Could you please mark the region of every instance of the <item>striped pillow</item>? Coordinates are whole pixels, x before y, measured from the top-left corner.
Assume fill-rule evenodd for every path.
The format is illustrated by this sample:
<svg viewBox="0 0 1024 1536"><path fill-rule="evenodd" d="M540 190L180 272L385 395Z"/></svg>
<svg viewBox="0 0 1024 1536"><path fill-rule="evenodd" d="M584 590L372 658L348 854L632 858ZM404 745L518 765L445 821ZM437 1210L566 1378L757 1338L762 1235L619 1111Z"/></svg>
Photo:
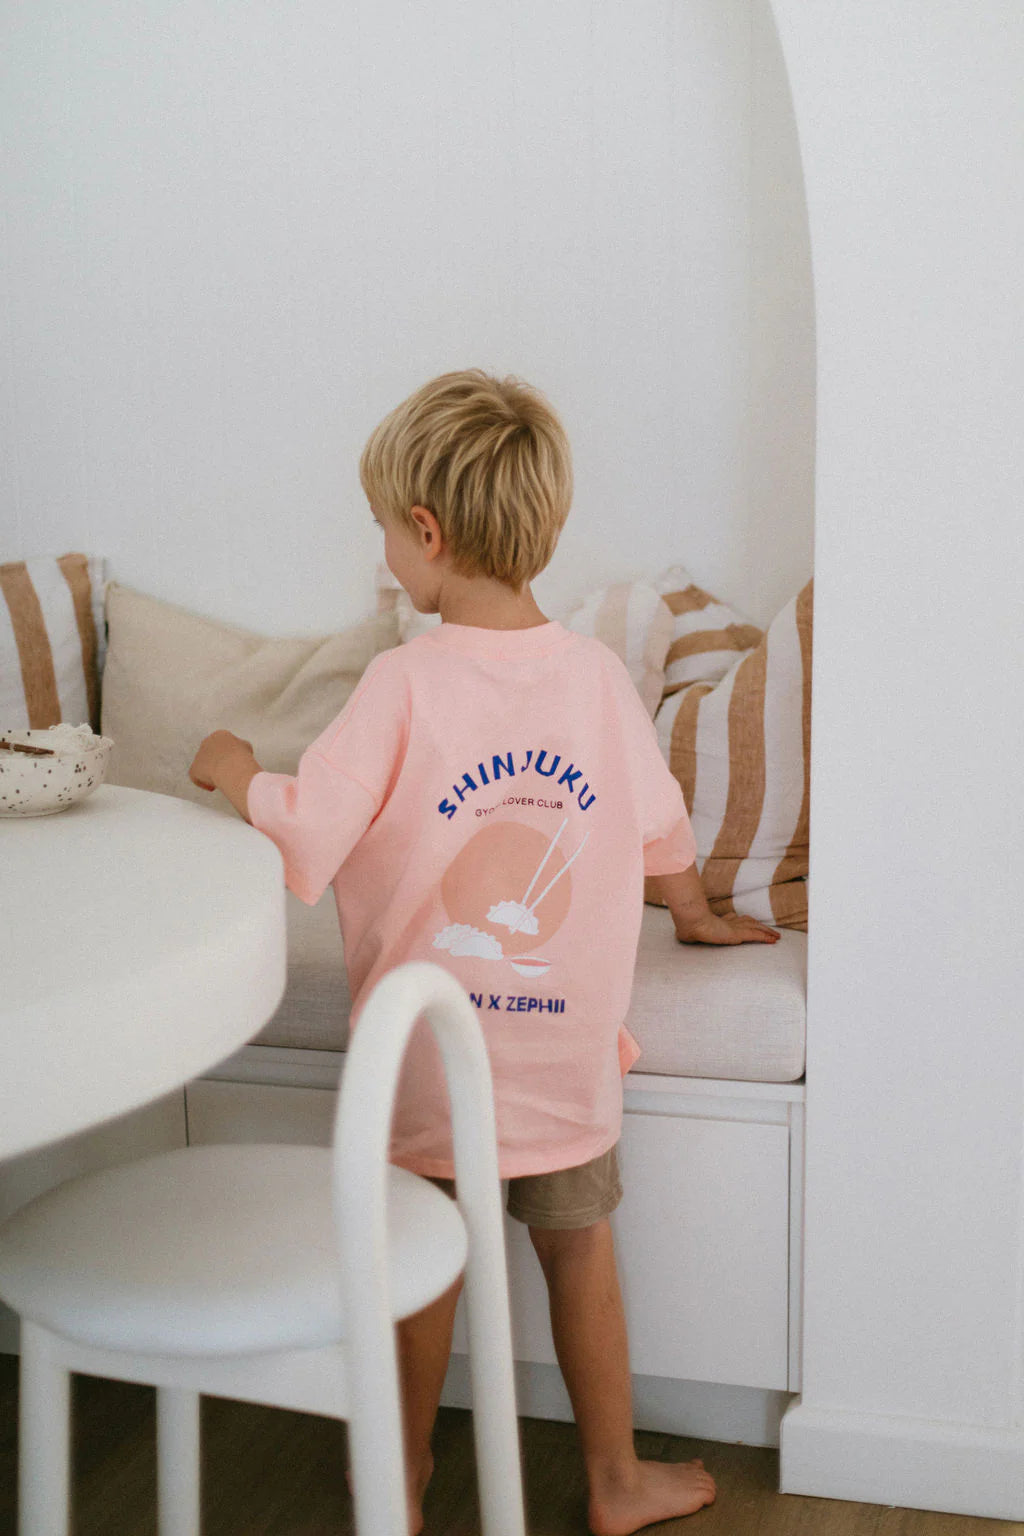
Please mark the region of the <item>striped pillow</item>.
<svg viewBox="0 0 1024 1536"><path fill-rule="evenodd" d="M675 618L666 661L665 698L696 681L711 682L720 680L734 664L738 654L746 653L762 640L763 631L697 585L683 567L675 565L658 578L654 585Z"/></svg>
<svg viewBox="0 0 1024 1536"><path fill-rule="evenodd" d="M61 722L80 724L88 721L95 732L100 726L99 680L102 670L105 646L103 612L105 560L70 552L58 558L40 557L21 562L0 564L0 728L46 728Z"/></svg>
<svg viewBox="0 0 1024 1536"><path fill-rule="evenodd" d="M739 912L778 926L807 931L807 879L809 863L809 789L813 580L777 616L759 643L740 658L720 680L693 681L668 692L656 718L659 741L672 771L681 784L697 842L698 865L709 904L716 914Z"/></svg>
<svg viewBox="0 0 1024 1536"><path fill-rule="evenodd" d="M577 633L594 636L609 646L625 664L652 719L663 696L665 658L673 633L672 612L652 585L640 582L622 582L598 590L564 620L565 627ZM420 614L387 566L382 563L376 569L377 613L396 614L401 644L440 624L440 616Z"/></svg>
<svg viewBox="0 0 1024 1536"><path fill-rule="evenodd" d="M577 633L595 637L607 645L624 663L649 714L653 719L664 695L666 654L673 639L673 613L653 585L635 581L612 584L594 593L565 620L565 627Z"/></svg>

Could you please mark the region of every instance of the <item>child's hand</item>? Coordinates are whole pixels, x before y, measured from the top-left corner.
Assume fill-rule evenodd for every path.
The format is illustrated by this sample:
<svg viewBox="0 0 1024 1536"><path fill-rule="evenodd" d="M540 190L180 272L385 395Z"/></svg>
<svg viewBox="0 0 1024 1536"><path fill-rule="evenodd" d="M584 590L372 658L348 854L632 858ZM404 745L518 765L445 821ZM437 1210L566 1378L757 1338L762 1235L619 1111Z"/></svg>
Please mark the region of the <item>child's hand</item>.
<svg viewBox="0 0 1024 1536"><path fill-rule="evenodd" d="M679 942L730 945L752 942L774 943L778 941L780 932L761 923L754 918L736 913L727 914L721 917L708 913L683 928L676 924L676 934Z"/></svg>
<svg viewBox="0 0 1024 1536"><path fill-rule="evenodd" d="M250 759L252 755L252 745L226 730L218 730L203 740L189 769L189 778L196 786L208 791L213 791L218 788L225 764L233 758L237 760L241 751Z"/></svg>

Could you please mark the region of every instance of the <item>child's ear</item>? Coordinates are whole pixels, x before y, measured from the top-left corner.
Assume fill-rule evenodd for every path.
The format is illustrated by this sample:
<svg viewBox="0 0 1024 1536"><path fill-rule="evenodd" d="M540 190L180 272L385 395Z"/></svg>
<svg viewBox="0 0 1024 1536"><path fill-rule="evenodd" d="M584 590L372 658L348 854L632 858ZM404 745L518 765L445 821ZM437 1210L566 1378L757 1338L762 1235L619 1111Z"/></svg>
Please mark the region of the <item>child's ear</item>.
<svg viewBox="0 0 1024 1536"><path fill-rule="evenodd" d="M430 510L420 505L414 505L410 510L410 514L415 522L419 538L421 551L428 560L436 559L445 545L438 521Z"/></svg>

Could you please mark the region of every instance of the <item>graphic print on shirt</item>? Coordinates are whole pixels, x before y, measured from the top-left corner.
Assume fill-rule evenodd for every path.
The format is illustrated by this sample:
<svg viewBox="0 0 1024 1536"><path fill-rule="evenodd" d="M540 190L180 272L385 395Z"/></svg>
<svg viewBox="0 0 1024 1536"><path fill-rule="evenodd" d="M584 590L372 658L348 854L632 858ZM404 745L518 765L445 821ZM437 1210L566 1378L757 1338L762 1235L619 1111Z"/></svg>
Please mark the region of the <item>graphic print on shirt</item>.
<svg viewBox="0 0 1024 1536"><path fill-rule="evenodd" d="M535 828L508 821L488 824L470 838L442 876L441 895L450 923L434 936L433 948L447 950L453 957L470 956L497 961L506 960L523 977L541 977L551 964L538 952L564 922L571 904L572 880L568 872L587 842L589 831L568 855L558 845L569 823L566 817L552 837Z"/></svg>

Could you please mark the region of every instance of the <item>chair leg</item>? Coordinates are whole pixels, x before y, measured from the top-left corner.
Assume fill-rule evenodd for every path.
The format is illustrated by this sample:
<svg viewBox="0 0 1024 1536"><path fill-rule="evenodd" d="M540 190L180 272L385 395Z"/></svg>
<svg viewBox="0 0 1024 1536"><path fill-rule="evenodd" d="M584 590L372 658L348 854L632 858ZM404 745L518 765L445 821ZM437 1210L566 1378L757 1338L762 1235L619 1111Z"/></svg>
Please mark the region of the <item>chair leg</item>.
<svg viewBox="0 0 1024 1536"><path fill-rule="evenodd" d="M351 1387L348 1428L356 1536L407 1536L409 1525L397 1347L392 1321L379 1315L380 1308L369 1309L376 1315L363 1319L363 1328L356 1328L348 1346L348 1368Z"/></svg>
<svg viewBox="0 0 1024 1536"><path fill-rule="evenodd" d="M485 1536L524 1536L524 1514L519 1439L506 1278L497 1268L497 1256L486 1252L471 1256L466 1279L467 1327L472 1394L473 1422L482 1531Z"/></svg>
<svg viewBox="0 0 1024 1536"><path fill-rule="evenodd" d="M159 1536L200 1536L200 1393L188 1389L163 1387L157 1390L157 1467Z"/></svg>
<svg viewBox="0 0 1024 1536"><path fill-rule="evenodd" d="M58 1340L44 1329L24 1320L21 1326L20 1399L19 1416L19 1536L68 1536L70 1507L70 1374L60 1361Z"/></svg>

